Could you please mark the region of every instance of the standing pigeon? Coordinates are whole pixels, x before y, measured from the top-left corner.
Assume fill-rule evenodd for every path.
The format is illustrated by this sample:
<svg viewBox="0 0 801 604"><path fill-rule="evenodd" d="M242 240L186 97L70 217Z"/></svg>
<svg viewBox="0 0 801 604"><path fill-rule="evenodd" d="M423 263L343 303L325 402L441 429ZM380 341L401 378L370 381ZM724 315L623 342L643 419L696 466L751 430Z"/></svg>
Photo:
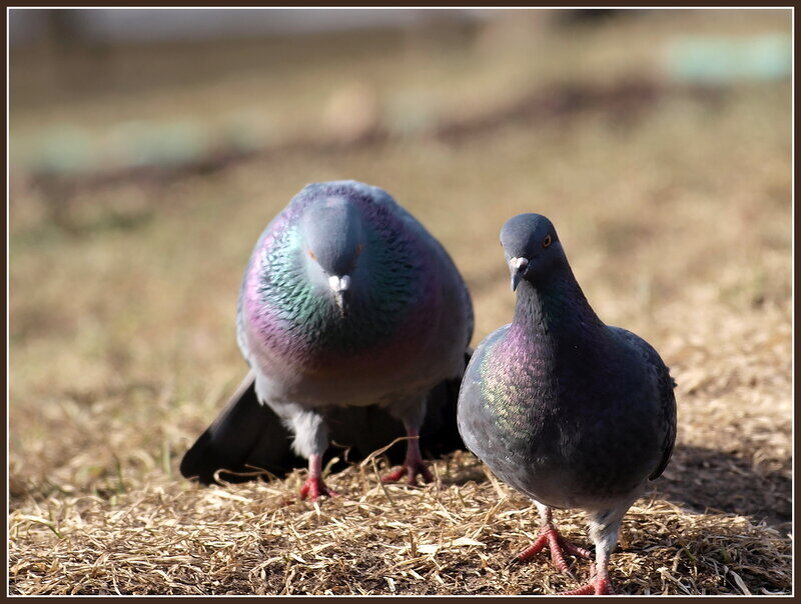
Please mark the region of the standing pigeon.
<svg viewBox="0 0 801 604"><path fill-rule="evenodd" d="M580 508L588 514L590 536L595 545L595 562L589 583L569 594L612 594L608 571L609 555L616 545L622 517L643 491L647 480L659 477L670 460L676 433L675 385L659 355L647 342L627 330L605 325L593 311L575 279L553 225L546 217L535 214L522 214L509 219L501 230L501 240L517 300L512 323L495 330L477 347L466 370L459 395L457 423L465 443L502 480L533 499L541 516L541 530L536 542L515 558L524 561L548 545L555 566L567 573L564 552L589 558L591 553L566 541L553 525L551 508Z"/></svg>
<svg viewBox="0 0 801 604"><path fill-rule="evenodd" d="M394 482L405 476L411 485L419 474L427 483L433 479L422 459L418 437L426 412L426 397L433 387L447 379L460 377L465 368L465 353L473 331L472 304L462 278L446 251L424 227L381 189L351 180L309 184L271 221L256 244L244 276L238 304L237 333L239 347L252 369L256 396L294 435L293 449L308 460L309 475L301 490L301 498L336 495L323 481L321 471L332 422L342 424L342 407L380 407L403 423L408 439L404 464L383 479ZM251 397L235 398L184 459L181 472L190 476L200 460L208 469L210 440L234 445L240 436L263 449L275 444L259 442L252 428L267 421L255 416ZM373 426L376 420L350 414L360 426ZM269 434L277 436L281 433L272 426ZM375 435L365 434L363 442Z"/></svg>

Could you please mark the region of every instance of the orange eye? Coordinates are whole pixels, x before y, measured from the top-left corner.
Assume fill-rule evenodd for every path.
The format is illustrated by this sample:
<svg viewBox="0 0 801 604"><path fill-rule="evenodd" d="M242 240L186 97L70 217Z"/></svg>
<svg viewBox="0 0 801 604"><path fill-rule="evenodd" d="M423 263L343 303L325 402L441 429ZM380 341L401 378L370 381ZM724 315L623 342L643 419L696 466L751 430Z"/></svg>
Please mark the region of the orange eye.
<svg viewBox="0 0 801 604"><path fill-rule="evenodd" d="M359 243L356 249L356 253L357 255L361 254L361 253L363 249L363 244L361 243Z"/></svg>
<svg viewBox="0 0 801 604"><path fill-rule="evenodd" d="M316 259L316 256L312 250L309 250L309 254L310 258L315 259Z"/></svg>
<svg viewBox="0 0 801 604"><path fill-rule="evenodd" d="M542 242L542 248L546 248L550 246L552 242L552 239L550 235L546 235Z"/></svg>

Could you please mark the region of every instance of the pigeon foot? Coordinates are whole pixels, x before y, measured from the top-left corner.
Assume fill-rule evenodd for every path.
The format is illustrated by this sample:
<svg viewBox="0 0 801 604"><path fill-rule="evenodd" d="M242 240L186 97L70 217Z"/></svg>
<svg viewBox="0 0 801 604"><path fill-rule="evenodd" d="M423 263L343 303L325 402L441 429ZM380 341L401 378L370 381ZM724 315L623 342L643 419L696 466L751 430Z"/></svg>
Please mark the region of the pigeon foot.
<svg viewBox="0 0 801 604"><path fill-rule="evenodd" d="M542 529L538 537L533 544L518 554L513 560L523 562L528 560L538 553L548 544L554 566L563 573L569 573L569 568L564 556L565 553L571 554L578 557L591 559L593 555L587 550L577 546L566 540L553 525L546 525Z"/></svg>
<svg viewBox="0 0 801 604"><path fill-rule="evenodd" d="M422 460L409 462L408 459L403 465L382 478L382 482L396 482L400 481L402 477L407 476L406 484L414 486L417 486L417 476L420 475L425 483L431 483L435 479Z"/></svg>
<svg viewBox="0 0 801 604"><path fill-rule="evenodd" d="M339 495L335 491L331 489L326 485L321 477L317 476L307 478L300 491L300 499L303 500L308 496L310 501L314 502L322 495L329 497L333 497Z"/></svg>
<svg viewBox="0 0 801 604"><path fill-rule="evenodd" d="M561 595L613 595L614 591L608 578L604 577L596 576L585 585L577 589L561 593Z"/></svg>

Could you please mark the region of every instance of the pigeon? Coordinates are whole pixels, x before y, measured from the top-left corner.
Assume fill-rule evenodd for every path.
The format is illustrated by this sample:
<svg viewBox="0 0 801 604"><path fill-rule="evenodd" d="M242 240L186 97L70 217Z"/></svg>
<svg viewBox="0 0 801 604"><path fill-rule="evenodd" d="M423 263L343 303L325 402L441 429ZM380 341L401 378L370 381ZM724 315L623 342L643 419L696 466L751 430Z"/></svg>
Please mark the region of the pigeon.
<svg viewBox="0 0 801 604"><path fill-rule="evenodd" d="M282 429L291 432L293 453L308 460L308 476L300 491L301 499L337 495L322 478L323 459L332 434L338 430L363 447L386 429L386 415L402 423L408 440L402 465L385 477L384 481L431 482L434 478L422 459L419 437L427 411L426 400L439 383L461 378L473 327L472 303L462 276L443 246L384 190L354 180L307 184L268 225L256 244L244 274L237 310L237 341L252 373L215 423L200 438L181 463L183 475L209 477L209 468L219 463L237 465L253 456L280 458ZM249 390L248 379L265 414L260 415Z"/></svg>
<svg viewBox="0 0 801 604"><path fill-rule="evenodd" d="M591 308L573 274L553 224L543 215L528 213L509 218L499 233L516 298L513 321L489 334L475 350L464 374L458 400L457 425L466 445L499 478L534 501L542 522L536 542L514 558L518 561L527 560L547 546L556 568L569 574L565 553L591 559L590 552L566 540L558 531L552 519L552 509L581 509L587 514L590 537L596 548L589 583L567 593L573 595L614 593L608 572L609 556L616 545L623 516L648 483L661 475L670 460L676 433L675 384L660 356L645 340L625 329L605 325Z"/></svg>

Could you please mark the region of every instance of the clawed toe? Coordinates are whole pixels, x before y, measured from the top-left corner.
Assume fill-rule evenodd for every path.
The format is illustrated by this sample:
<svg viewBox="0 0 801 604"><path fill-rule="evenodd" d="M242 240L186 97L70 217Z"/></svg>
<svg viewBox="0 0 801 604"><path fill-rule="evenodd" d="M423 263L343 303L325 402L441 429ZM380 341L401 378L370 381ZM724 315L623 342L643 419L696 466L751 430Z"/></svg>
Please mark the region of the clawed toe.
<svg viewBox="0 0 801 604"><path fill-rule="evenodd" d="M302 500L308 497L311 502L315 501L322 495L329 497L334 497L338 495L338 493L328 487L320 477L308 477L301 488L300 493L300 499Z"/></svg>
<svg viewBox="0 0 801 604"><path fill-rule="evenodd" d="M614 591L608 578L596 576L585 585L577 589L561 593L561 595L613 595Z"/></svg>
<svg viewBox="0 0 801 604"><path fill-rule="evenodd" d="M547 526L542 529L540 534L533 544L515 556L516 561L522 562L528 560L541 551L547 544L550 550L553 563L560 572L569 574L569 567L567 562L564 557L565 553L584 558L591 559L592 555L588 550L577 546L568 541L552 526Z"/></svg>
<svg viewBox="0 0 801 604"><path fill-rule="evenodd" d="M382 482L398 482L405 476L407 477L406 484L413 486L417 486L417 476L420 475L425 483L430 483L434 480L433 476L423 462L418 463L406 463L382 478Z"/></svg>
<svg viewBox="0 0 801 604"><path fill-rule="evenodd" d="M592 553L588 550L575 545L563 537L553 525L549 523L542 528L540 533L533 544L515 556L509 563L510 565L528 560L548 546L554 566L561 572L568 575L572 580L576 580L575 575L570 571L569 566L565 558L565 553L581 558L592 559ZM611 583L606 575L605 565L602 569L602 574L596 574L596 564L592 561L590 568L592 577L588 583L577 589L561 593L564 595L601 595L614 594Z"/></svg>

